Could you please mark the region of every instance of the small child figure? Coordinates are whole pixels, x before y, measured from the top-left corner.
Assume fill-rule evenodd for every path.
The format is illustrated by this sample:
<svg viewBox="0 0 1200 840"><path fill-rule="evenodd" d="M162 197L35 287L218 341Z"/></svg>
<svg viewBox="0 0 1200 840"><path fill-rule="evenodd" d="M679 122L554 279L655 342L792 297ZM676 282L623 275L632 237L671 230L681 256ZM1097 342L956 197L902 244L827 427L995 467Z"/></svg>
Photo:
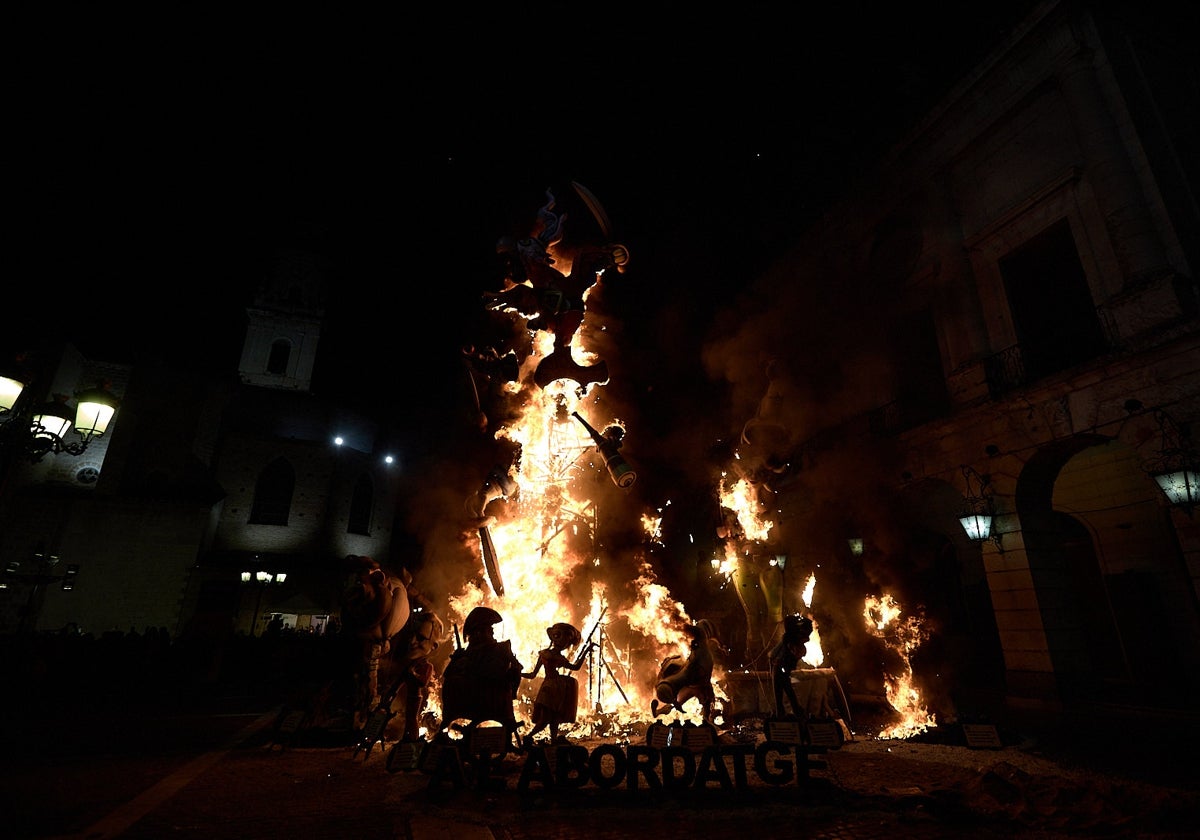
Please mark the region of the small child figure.
<svg viewBox="0 0 1200 840"><path fill-rule="evenodd" d="M577 715L578 685L576 678L559 670L577 671L581 666L585 656L596 644L591 642L582 649L573 663L563 654L564 650L581 642L581 632L571 624L559 622L552 625L546 629L550 644L538 653L538 659L532 671L520 674L525 679L534 679L540 670L545 669L545 676L535 698L532 714L534 729L526 736L524 744L528 747L532 745L534 736L548 727L550 731L552 743L561 743L558 728L560 724L574 724Z"/></svg>
<svg viewBox="0 0 1200 840"><path fill-rule="evenodd" d="M791 681L791 672L796 669L805 654L806 646L813 629L812 620L796 615L789 615L784 617L784 629L783 638L770 650L769 657L774 693L776 718L784 718L783 702L785 695L790 703L794 718L803 719L807 716L800 706Z"/></svg>

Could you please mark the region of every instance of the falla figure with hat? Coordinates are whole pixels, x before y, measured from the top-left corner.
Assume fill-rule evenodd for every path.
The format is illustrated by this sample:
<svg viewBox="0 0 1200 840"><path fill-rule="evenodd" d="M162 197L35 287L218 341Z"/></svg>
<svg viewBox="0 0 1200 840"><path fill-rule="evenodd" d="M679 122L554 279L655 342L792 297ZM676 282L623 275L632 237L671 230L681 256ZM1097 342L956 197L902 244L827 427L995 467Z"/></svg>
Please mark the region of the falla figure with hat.
<svg viewBox="0 0 1200 840"><path fill-rule="evenodd" d="M520 674L524 679L534 679L544 668L545 675L535 697L532 715L533 728L525 738L524 747L533 746L535 735L549 728L551 743L560 743L559 725L572 725L576 720L578 708L578 680L570 672L578 671L589 651L597 646L592 641L582 647L574 661L565 656L566 649L579 644L582 638L580 630L567 622L558 622L545 629L550 644L538 653L538 659L532 671Z"/></svg>
<svg viewBox="0 0 1200 840"><path fill-rule="evenodd" d="M510 737L517 729L513 706L524 668L514 655L509 640L500 641L495 638L494 626L504 621L498 612L488 607L479 606L472 609L464 621L463 630L466 642L452 653L442 676L442 709L444 726L465 718L474 725L484 721L494 721L503 725Z"/></svg>

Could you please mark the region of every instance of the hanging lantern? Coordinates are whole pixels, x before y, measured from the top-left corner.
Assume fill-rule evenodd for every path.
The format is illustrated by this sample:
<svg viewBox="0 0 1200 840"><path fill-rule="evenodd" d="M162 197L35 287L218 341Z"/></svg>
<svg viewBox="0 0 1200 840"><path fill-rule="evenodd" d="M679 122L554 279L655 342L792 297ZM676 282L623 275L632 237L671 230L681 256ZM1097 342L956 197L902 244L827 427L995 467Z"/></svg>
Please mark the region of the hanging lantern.
<svg viewBox="0 0 1200 840"><path fill-rule="evenodd" d="M963 465L961 469L966 483L967 494L964 500L964 507L958 518L968 538L974 542L993 541L1000 552L1003 552L1002 535L994 529L996 514L990 476L981 475L969 466Z"/></svg>

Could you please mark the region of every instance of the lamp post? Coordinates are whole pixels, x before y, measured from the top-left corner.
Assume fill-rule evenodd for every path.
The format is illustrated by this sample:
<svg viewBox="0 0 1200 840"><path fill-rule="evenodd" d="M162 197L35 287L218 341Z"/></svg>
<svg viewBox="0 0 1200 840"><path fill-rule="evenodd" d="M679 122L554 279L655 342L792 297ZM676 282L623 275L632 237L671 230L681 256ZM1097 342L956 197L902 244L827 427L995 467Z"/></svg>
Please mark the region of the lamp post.
<svg viewBox="0 0 1200 840"><path fill-rule="evenodd" d="M255 605L250 631L251 636L256 635L257 621L260 611L263 594L270 584L284 584L288 573L281 572L275 573L259 570L254 572L246 571L241 571L241 580L244 584L255 583L258 587Z"/></svg>
<svg viewBox="0 0 1200 840"><path fill-rule="evenodd" d="M21 561L11 561L6 564L0 582L0 589L8 589L11 584L18 583L29 587L29 591L20 612L17 632L21 634L34 633L37 628L37 620L42 608L46 587L54 582L63 581L63 590L73 589L78 570L77 566L68 566L65 574L55 574L54 570L61 560L57 555L46 552L44 548L40 546L33 554L33 571L21 571Z"/></svg>
<svg viewBox="0 0 1200 840"><path fill-rule="evenodd" d="M117 398L102 386L74 393L75 406L71 408L66 395L55 394L52 402L38 403L44 395L31 387L37 377L27 355L22 355L10 362L0 362L0 515L7 517L5 510L9 481L14 475L12 467L21 459L35 464L50 454L81 455L93 440L105 434L114 418L118 404ZM48 585L61 580L64 592L74 589L79 569L78 564L67 565L65 573L53 574L59 558L39 548L34 554L34 571L21 571L22 560L6 561L0 588L7 588L10 583L22 583L31 587L19 619L20 632L34 632ZM0 527L13 528L15 523L5 520Z"/></svg>

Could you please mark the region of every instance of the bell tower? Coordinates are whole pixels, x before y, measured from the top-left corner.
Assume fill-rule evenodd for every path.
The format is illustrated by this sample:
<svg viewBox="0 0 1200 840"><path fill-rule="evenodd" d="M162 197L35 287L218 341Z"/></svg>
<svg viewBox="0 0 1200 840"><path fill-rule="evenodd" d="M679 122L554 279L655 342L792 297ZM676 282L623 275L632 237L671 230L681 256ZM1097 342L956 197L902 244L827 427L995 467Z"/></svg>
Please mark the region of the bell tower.
<svg viewBox="0 0 1200 840"><path fill-rule="evenodd" d="M315 257L306 251L284 250L277 253L270 277L258 290L247 310L248 322L239 368L240 381L246 384L282 390L309 391L324 313L324 292L323 279Z"/></svg>

